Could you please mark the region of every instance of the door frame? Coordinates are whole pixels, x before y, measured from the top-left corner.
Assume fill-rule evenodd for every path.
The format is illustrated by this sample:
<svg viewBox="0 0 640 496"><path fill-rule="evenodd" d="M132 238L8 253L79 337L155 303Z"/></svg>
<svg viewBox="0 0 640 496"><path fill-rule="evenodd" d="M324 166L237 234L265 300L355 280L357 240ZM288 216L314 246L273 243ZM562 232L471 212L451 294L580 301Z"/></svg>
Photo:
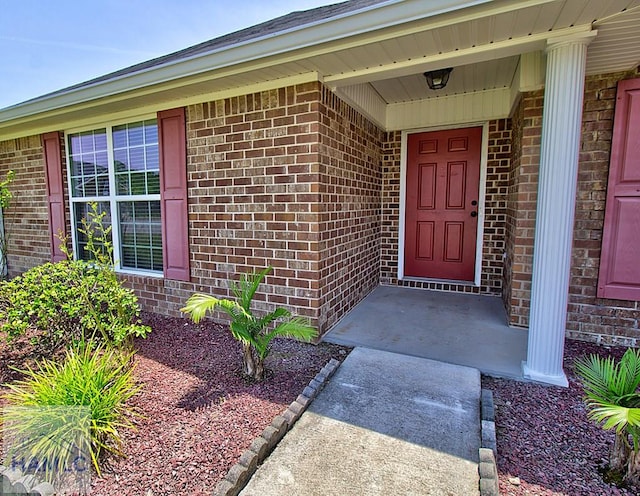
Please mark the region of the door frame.
<svg viewBox="0 0 640 496"><path fill-rule="evenodd" d="M476 122L474 123L456 124L452 125L404 130L401 134L400 191L400 197L398 241L398 280L409 280L443 282L441 279L423 278L418 278L404 275L405 220L406 212L406 187L407 165L407 142L409 134L475 127L482 127L478 208L478 224L476 238L476 252L474 286L480 286L481 282L483 251L483 242L485 211L486 181L488 154L488 140L489 122ZM470 284L466 281L460 281L456 284Z"/></svg>

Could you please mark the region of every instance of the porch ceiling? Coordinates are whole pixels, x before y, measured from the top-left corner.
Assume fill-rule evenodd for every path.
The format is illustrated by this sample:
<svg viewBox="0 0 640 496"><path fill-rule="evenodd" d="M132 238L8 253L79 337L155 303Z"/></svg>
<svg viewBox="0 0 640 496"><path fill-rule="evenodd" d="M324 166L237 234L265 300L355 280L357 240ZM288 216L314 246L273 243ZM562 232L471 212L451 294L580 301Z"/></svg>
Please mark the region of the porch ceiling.
<svg viewBox="0 0 640 496"><path fill-rule="evenodd" d="M485 18L465 20L464 16L459 16L460 21L334 53L308 59L305 68L315 66L328 82L335 87L369 83L386 104L391 104L510 87L518 66L518 54L545 49L547 39L580 26L597 29L598 35L588 48L587 75L632 69L640 63L640 0L562 0L533 5L512 11L498 12ZM444 67L454 67L447 88L437 91L429 90L422 72Z"/></svg>

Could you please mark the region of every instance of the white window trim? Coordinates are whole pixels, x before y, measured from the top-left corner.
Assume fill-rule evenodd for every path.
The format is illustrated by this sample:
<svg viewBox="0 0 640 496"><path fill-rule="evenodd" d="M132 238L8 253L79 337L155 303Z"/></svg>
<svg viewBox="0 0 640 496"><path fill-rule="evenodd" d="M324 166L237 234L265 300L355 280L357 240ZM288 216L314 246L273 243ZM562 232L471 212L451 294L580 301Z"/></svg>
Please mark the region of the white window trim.
<svg viewBox="0 0 640 496"><path fill-rule="evenodd" d="M112 129L117 126L147 120L157 120L157 114L149 114L130 118L123 122L109 122L85 127L68 129L64 132L64 136L68 194L71 225L71 232L72 248L74 259L78 260L78 251L76 229L76 223L74 203L109 202L112 224L111 234L113 247L114 267L116 271L120 273L147 277L164 278L164 271L155 271L142 269L122 268L120 261L121 256L120 249L120 233L117 206L117 202L136 201L161 201L161 194L131 195L116 195L114 163L114 155ZM110 194L106 196L90 196L74 198L72 194L72 182L69 135L105 128L106 132L108 169L109 173L109 186Z"/></svg>

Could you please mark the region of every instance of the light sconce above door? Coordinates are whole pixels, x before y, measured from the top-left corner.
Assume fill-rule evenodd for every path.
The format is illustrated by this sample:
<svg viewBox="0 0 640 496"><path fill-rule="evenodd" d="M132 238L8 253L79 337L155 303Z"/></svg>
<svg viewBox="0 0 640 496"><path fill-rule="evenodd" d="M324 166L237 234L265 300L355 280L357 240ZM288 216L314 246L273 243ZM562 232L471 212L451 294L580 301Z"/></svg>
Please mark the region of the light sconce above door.
<svg viewBox="0 0 640 496"><path fill-rule="evenodd" d="M428 85L430 89L434 90L443 89L447 85L450 75L452 71L452 68L446 68L437 70L425 72L424 75L426 79Z"/></svg>

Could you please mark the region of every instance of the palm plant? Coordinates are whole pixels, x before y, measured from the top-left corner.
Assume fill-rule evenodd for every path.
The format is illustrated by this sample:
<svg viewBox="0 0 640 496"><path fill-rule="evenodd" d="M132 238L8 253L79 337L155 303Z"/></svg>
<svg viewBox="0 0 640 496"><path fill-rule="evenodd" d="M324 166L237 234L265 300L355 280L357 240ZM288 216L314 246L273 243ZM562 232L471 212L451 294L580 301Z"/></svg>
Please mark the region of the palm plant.
<svg viewBox="0 0 640 496"><path fill-rule="evenodd" d="M589 410L589 418L600 423L605 430L615 429L616 436L614 446L610 456L610 470L623 474L626 481L635 484L640 483L640 394L638 390L640 383L640 350L628 349L618 363L612 357L604 358L594 354L579 358L575 363L575 370L582 381L585 392L585 402Z"/></svg>
<svg viewBox="0 0 640 496"><path fill-rule="evenodd" d="M294 338L308 342L317 335L316 329L312 327L306 318L294 316L284 308L277 308L273 311L263 316L254 315L251 306L255 293L265 277L273 269L269 267L259 273L243 274L239 283L233 282L229 285L236 300L220 299L213 296L200 293L196 293L189 298L185 307L180 310L189 315L196 324L209 312L218 309L228 314L231 319L230 330L234 338L243 344L243 373L253 379L259 381L264 379L264 361L269 353L272 340L278 336Z"/></svg>

